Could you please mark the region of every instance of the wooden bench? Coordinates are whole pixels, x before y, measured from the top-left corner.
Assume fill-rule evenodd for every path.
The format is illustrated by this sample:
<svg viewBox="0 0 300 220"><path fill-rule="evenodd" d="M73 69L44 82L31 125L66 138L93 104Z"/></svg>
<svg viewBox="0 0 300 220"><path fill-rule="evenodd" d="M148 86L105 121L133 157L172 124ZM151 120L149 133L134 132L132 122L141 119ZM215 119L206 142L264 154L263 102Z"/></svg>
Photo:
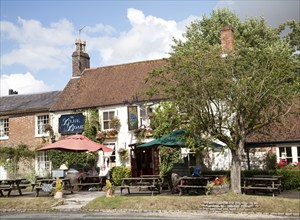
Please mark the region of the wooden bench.
<svg viewBox="0 0 300 220"><path fill-rule="evenodd" d="M179 187L179 196L182 196L183 194L183 190L186 189L188 194L189 192L189 190L192 189L196 189L196 190L200 189L204 189L206 193L207 189L207 186L203 186L191 185L181 185L177 187Z"/></svg>
<svg viewBox="0 0 300 220"><path fill-rule="evenodd" d="M78 191L81 191L84 186L92 186L96 187L98 191L101 189L101 183L78 183L74 185L78 187Z"/></svg>
<svg viewBox="0 0 300 220"><path fill-rule="evenodd" d="M190 190L193 189L197 191L200 189L204 189L205 194L207 190L207 183L210 179L210 177L191 177L183 176L185 177L180 177L179 182L179 183L177 186L179 190L179 195L182 196L184 191L187 191L187 193L190 193Z"/></svg>
<svg viewBox="0 0 300 220"><path fill-rule="evenodd" d="M102 188L103 184L103 181L105 177L93 176L83 176L85 177L80 177L79 179L79 183L78 183L74 185L78 187L78 191L82 190L84 188L82 187L88 186L92 186L96 187L98 191Z"/></svg>
<svg viewBox="0 0 300 220"><path fill-rule="evenodd" d="M123 189L127 189L128 194L131 194L130 189L136 189L139 191L143 190L141 189L146 189L151 191L151 194L153 197L154 193L155 192L160 193L161 185L160 179L157 177L134 177L130 178L123 178L122 180L122 184L120 187L121 195L123 195Z"/></svg>
<svg viewBox="0 0 300 220"><path fill-rule="evenodd" d="M8 191L8 197L10 195L12 188L9 186L0 186L0 195L3 196L4 196L3 191Z"/></svg>
<svg viewBox="0 0 300 220"><path fill-rule="evenodd" d="M242 186L241 184L242 193L243 193L247 194L248 190L253 190L255 194L255 190L271 192L273 197L274 197L276 192L280 193L281 191L281 183L279 179L281 178L277 177L265 177L261 176L259 177L254 177L242 178Z"/></svg>

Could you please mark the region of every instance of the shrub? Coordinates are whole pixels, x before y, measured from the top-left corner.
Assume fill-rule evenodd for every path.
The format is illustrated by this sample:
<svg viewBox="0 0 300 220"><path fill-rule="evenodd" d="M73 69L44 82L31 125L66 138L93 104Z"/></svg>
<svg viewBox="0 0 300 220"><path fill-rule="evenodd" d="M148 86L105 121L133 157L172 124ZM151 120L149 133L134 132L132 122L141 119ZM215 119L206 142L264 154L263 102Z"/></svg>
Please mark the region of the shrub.
<svg viewBox="0 0 300 220"><path fill-rule="evenodd" d="M266 169L269 170L273 170L277 168L277 158L275 153L269 152L268 153L266 157Z"/></svg>
<svg viewBox="0 0 300 220"><path fill-rule="evenodd" d="M130 167L122 166L115 166L117 167L113 167L111 173L112 171L112 181L113 181L115 185L121 185L122 181L122 178L130 177L131 175L131 171Z"/></svg>

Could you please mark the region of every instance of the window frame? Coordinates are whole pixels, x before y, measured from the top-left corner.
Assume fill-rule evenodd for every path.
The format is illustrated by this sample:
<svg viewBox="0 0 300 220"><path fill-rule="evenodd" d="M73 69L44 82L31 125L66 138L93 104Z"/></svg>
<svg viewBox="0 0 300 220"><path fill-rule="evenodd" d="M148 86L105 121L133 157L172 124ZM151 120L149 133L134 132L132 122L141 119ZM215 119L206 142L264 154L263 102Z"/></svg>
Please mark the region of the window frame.
<svg viewBox="0 0 300 220"><path fill-rule="evenodd" d="M52 167L52 165L48 155L47 151L39 151L36 157L36 172L40 175L50 174Z"/></svg>
<svg viewBox="0 0 300 220"><path fill-rule="evenodd" d="M50 121L50 115L48 114L37 114L35 118L35 137L48 137L49 135L49 133L45 131L42 131L42 133L39 133L40 130L42 130L44 129L39 127L41 126L42 127L48 124L51 124L49 123ZM40 117L44 117L46 116L48 117L47 121L48 119L47 123L43 123L42 125L39 125ZM43 119L41 120L46 120L44 119Z"/></svg>
<svg viewBox="0 0 300 220"><path fill-rule="evenodd" d="M0 141L1 140L5 140L9 139L9 117L4 117L0 118ZM1 128L3 125L3 132L2 130L1 132ZM3 135L1 135L2 131L3 133ZM3 120L3 124L2 126L2 122ZM5 126L6 124L6 128Z"/></svg>
<svg viewBox="0 0 300 220"><path fill-rule="evenodd" d="M139 109L139 123L140 127L145 126L150 126L150 114L151 114L153 110L148 106L140 106ZM145 113L142 113L143 112Z"/></svg>
<svg viewBox="0 0 300 220"><path fill-rule="evenodd" d="M111 130L115 129L111 124L111 117L116 117L116 111L114 110L104 110L106 111L102 111L102 127L103 129L101 130ZM105 118L104 115L106 112L108 115L108 119ZM108 123L108 128L106 128L105 123ZM113 115L109 115L111 114L113 113Z"/></svg>

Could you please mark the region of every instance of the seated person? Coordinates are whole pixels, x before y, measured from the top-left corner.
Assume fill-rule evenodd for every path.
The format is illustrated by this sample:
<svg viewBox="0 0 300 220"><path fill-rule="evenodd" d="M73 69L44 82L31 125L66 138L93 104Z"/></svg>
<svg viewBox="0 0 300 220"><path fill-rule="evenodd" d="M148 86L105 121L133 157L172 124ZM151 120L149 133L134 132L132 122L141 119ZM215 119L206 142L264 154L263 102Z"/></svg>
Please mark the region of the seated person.
<svg viewBox="0 0 300 220"><path fill-rule="evenodd" d="M98 172L96 170L94 166L87 172L88 177L89 176L98 176Z"/></svg>
<svg viewBox="0 0 300 220"><path fill-rule="evenodd" d="M107 176L109 172L109 168L106 167L104 163L103 165L101 165L99 173L100 178L101 177L106 177Z"/></svg>
<svg viewBox="0 0 300 220"><path fill-rule="evenodd" d="M89 178L89 181L93 183L98 181L97 175L98 177L98 172L96 170L94 166L87 172L87 176L91 176L96 178Z"/></svg>
<svg viewBox="0 0 300 220"><path fill-rule="evenodd" d="M197 167L196 167L193 172L192 175L194 177L200 177L201 175L201 169Z"/></svg>

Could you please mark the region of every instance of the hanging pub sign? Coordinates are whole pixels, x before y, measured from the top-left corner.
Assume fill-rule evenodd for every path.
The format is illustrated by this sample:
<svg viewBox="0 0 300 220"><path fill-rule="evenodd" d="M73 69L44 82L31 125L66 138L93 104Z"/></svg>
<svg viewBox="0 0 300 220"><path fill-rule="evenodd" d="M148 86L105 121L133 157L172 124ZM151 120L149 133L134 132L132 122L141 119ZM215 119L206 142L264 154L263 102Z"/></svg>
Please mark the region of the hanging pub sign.
<svg viewBox="0 0 300 220"><path fill-rule="evenodd" d="M73 114L71 115L62 115L59 119L59 132L62 134L81 134L84 130L84 116L81 114Z"/></svg>
<svg viewBox="0 0 300 220"><path fill-rule="evenodd" d="M128 106L128 124L129 130L133 130L138 129L138 117L137 106Z"/></svg>

